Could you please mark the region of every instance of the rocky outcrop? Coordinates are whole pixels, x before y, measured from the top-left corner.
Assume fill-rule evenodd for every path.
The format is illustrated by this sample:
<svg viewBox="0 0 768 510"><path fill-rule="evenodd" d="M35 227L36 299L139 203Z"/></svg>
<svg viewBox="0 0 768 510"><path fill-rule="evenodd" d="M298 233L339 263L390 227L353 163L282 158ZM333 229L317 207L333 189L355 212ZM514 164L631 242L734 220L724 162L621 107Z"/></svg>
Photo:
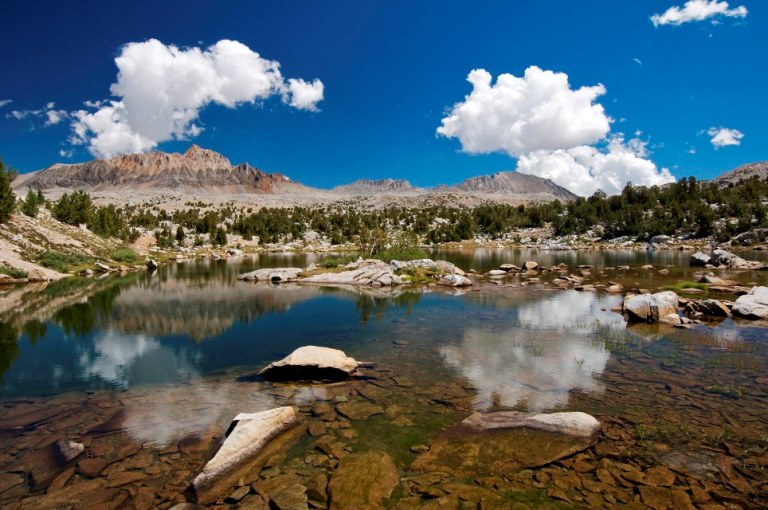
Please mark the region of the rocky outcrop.
<svg viewBox="0 0 768 510"><path fill-rule="evenodd" d="M280 189L288 189L297 185L284 175L266 173L245 163L234 166L221 154L193 145L183 154L158 152L125 155L109 159L76 164L56 164L32 174L23 175L13 185L18 188L23 187L31 189L67 188L100 191L112 189L129 188L134 191L145 189L193 189L226 190L231 192L272 193Z"/></svg>
<svg viewBox="0 0 768 510"><path fill-rule="evenodd" d="M740 296L733 305L733 314L739 317L755 320L759 319L764 320L768 319L768 287L758 286L752 288L747 295Z"/></svg>
<svg viewBox="0 0 768 510"><path fill-rule="evenodd" d="M730 252L721 249L717 249L712 252L712 257L710 262L712 265L732 269L758 269L762 268L764 264L758 261L748 261Z"/></svg>
<svg viewBox="0 0 768 510"><path fill-rule="evenodd" d="M690 266L705 266L711 263L711 257L708 255L701 252L697 252L692 254L690 258Z"/></svg>
<svg viewBox="0 0 768 510"><path fill-rule="evenodd" d="M685 306L685 313L688 318L694 319L698 319L706 317L731 317L731 310L727 305L720 301L712 299L706 300L689 300Z"/></svg>
<svg viewBox="0 0 768 510"><path fill-rule="evenodd" d="M474 283L470 279L465 276L462 276L458 274L448 274L441 277L437 284L442 286L457 287L463 287L470 286Z"/></svg>
<svg viewBox="0 0 768 510"><path fill-rule="evenodd" d="M216 454L204 467L201 473L194 479L192 484L200 502L203 503L213 501L218 494L216 488L217 484L227 485L223 481L227 479L240 468L252 462L267 446L272 440L298 423L297 415L292 407L283 407L257 413L242 413L236 416L231 425L228 436Z"/></svg>
<svg viewBox="0 0 768 510"><path fill-rule="evenodd" d="M240 274L237 280L246 281L259 282L276 283L280 283L296 281L298 278L298 274L303 270L300 268L268 268L264 269L259 269L246 273Z"/></svg>
<svg viewBox="0 0 768 510"><path fill-rule="evenodd" d="M763 161L744 165L730 171L726 172L715 178L715 181L722 186L726 186L731 183L738 184L739 182L750 178L756 176L761 180L768 178L768 161Z"/></svg>
<svg viewBox="0 0 768 510"><path fill-rule="evenodd" d="M285 358L270 364L258 373L267 380L276 381L323 380L344 380L357 370L359 364L356 360L348 356L341 350L324 347L310 346L304 346L295 350Z"/></svg>
<svg viewBox="0 0 768 510"><path fill-rule="evenodd" d="M660 318L677 312L679 307L679 298L673 291L666 291L653 294L629 295L624 299L623 308L630 322L658 322Z"/></svg>
<svg viewBox="0 0 768 510"><path fill-rule="evenodd" d="M558 199L570 201L577 199L575 194L547 179L517 172L498 172L491 175L484 175L470 178L455 186L454 189L473 192L521 194L544 193L549 194Z"/></svg>
<svg viewBox="0 0 768 510"><path fill-rule="evenodd" d="M417 259L406 261L392 260L389 264L393 271L437 268L438 266L436 262L431 259Z"/></svg>
<svg viewBox="0 0 768 510"><path fill-rule="evenodd" d="M409 181L402 179L384 179L378 180L360 179L349 184L336 187L332 190L338 193L354 195L378 193L386 192L387 193L394 193L418 190L411 185Z"/></svg>
<svg viewBox="0 0 768 510"><path fill-rule="evenodd" d="M401 285L403 283L401 278L394 273L390 265L380 260L372 259L352 263L347 265L343 271L322 273L299 279L299 283L346 285L351 285L372 286L376 287Z"/></svg>

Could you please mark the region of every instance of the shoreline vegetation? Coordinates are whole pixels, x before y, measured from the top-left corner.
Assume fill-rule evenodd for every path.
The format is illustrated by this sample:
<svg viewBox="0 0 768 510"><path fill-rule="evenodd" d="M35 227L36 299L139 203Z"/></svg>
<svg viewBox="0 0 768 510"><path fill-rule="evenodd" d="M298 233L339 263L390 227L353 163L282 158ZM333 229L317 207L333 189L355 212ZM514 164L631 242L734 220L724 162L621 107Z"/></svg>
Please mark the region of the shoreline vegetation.
<svg viewBox="0 0 768 510"><path fill-rule="evenodd" d="M332 204L309 207L260 207L234 202L187 201L184 207L167 208L154 199L138 205L97 205L86 191L65 192L57 201L47 199L41 190L29 190L25 198L17 197L9 186L15 171L3 167L0 171L9 182L0 183L5 222L0 247L0 282L15 283L53 280L69 274L90 275L101 272L141 270L150 259L155 263L206 257L221 258L247 252L326 252L380 259L385 262L425 258L429 249L524 247L545 250L658 249L704 250L718 246L764 250L768 229L768 183L756 176L736 182L697 181L693 176L662 187L633 186L629 182L620 195L610 197L600 191L587 198L515 206L489 202L472 208L449 203L418 208L400 207L366 210L345 204Z"/></svg>

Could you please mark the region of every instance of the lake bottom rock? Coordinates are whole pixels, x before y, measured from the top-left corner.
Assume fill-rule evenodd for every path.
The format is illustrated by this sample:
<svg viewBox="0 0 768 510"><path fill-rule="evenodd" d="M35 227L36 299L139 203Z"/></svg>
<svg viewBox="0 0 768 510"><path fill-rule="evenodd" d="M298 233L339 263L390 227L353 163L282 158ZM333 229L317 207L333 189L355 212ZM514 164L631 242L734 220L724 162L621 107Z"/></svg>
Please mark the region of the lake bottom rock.
<svg viewBox="0 0 768 510"><path fill-rule="evenodd" d="M215 501L219 497L229 492L244 470L257 474L260 468L258 464L283 446L278 439L283 439L282 443L290 444L296 439L293 434L286 434L292 429L299 429L297 415L292 407L282 407L258 413L242 413L236 416L232 423L228 436L216 454L204 467L202 472L193 480L192 485L199 502L204 503Z"/></svg>
<svg viewBox="0 0 768 510"><path fill-rule="evenodd" d="M522 469L542 466L587 449L596 443L601 429L600 424L595 418L584 413L565 413L537 414L514 412L476 413L459 424L444 431L434 440L429 451L418 456L409 469L420 472L448 470L456 477L467 477L516 472Z"/></svg>

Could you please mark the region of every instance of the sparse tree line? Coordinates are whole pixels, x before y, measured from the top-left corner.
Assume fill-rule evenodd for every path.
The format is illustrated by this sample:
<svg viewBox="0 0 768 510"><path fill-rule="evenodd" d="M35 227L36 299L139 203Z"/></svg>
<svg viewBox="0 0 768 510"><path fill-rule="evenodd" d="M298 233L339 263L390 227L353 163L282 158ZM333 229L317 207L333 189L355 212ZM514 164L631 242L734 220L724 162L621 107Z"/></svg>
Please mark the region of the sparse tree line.
<svg viewBox="0 0 768 510"><path fill-rule="evenodd" d="M29 191L25 199L18 205L9 185L15 171L6 168L0 159L0 222L6 222L18 206L24 214L35 217L40 206L48 207L56 219L71 225L85 224L96 234L132 242L140 235L140 229L154 231L160 247L188 244L201 245L205 242L222 245L227 244L227 234L236 234L247 240L258 238L261 243L278 243L299 239L307 232L314 231L336 245L351 242L372 253L383 249L402 232L413 233L424 243L431 244L465 240L483 236L495 239L521 228L533 228L551 225L557 235L580 235L591 231L605 239L628 236L644 240L656 235L687 235L700 238L712 236L723 242L736 234L768 225L768 213L765 202L768 198L768 181L756 177L724 187L709 181L697 181L693 176L662 187L626 186L620 195L608 197L602 192L564 204L557 200L548 203L515 206L490 203L472 208L439 206L416 208L393 207L365 212L339 206L252 209L228 204L215 209L202 203L188 204L188 208L169 212L157 206L95 206L87 192L79 191L64 194L57 202L47 202L40 191Z"/></svg>

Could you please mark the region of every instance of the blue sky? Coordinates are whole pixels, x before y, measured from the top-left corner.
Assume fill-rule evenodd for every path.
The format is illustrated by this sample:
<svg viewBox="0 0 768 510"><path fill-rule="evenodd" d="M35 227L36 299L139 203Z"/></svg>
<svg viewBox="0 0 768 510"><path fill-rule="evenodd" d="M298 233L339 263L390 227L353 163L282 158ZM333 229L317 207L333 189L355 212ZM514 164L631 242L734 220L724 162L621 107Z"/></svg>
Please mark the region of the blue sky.
<svg viewBox="0 0 768 510"><path fill-rule="evenodd" d="M685 0L607 1L393 2L344 1L332 2L130 2L130 9L114 2L5 2L0 5L0 65L4 72L0 87L0 106L0 156L23 173L59 162L79 162L94 158L94 132L88 132L72 145L76 110L92 115L104 106L85 107L84 101L120 101L109 87L118 81L116 58L127 54L125 45L157 39L158 44L205 52L222 40L236 41L269 61L279 62L282 92L257 95L254 102L227 99L205 101L193 109L191 121L173 132L166 142L152 127L133 123L135 150L183 151L192 143L221 152L235 162L246 161L268 172L280 172L311 186L330 187L360 178L404 178L423 186L457 182L474 175L516 169L549 177L585 194L620 180L654 183L674 177L708 178L745 163L768 159L768 101L764 93L768 82L768 3L754 0L730 1L696 0L711 16L674 25L681 20L655 25L650 16L684 8ZM560 123L547 130L532 120L516 135L495 136L493 128L506 130L520 121L518 109L536 111L536 97L559 112ZM568 83L557 101L539 95L533 74L525 74L532 67L565 75ZM475 101L464 98L474 90L466 78L473 69L484 69L491 78L491 96L477 98L481 116L470 118ZM514 76L531 97L522 104L505 102L495 80L504 73ZM304 80L301 86L322 82L322 100L289 91L289 77ZM133 103L147 99L149 106L125 114L135 119L154 108L151 85ZM580 106L568 109L579 88L598 86ZM142 88L141 60L139 68L121 88ZM436 130L454 113L456 122L440 136ZM554 136L559 128L574 135L567 140ZM479 125L498 115L499 125ZM555 140L530 139L552 133ZM577 183L571 175L584 171Z"/></svg>

